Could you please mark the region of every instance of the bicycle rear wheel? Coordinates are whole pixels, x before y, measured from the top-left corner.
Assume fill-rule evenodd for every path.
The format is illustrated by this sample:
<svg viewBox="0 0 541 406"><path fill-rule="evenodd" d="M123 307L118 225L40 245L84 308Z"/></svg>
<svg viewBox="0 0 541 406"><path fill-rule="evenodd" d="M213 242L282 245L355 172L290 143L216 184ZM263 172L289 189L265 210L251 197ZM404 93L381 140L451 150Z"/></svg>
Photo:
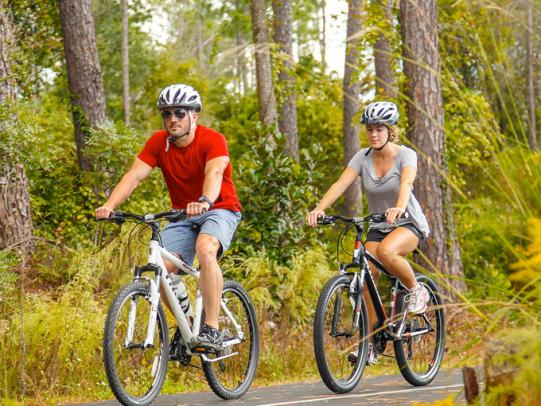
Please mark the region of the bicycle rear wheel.
<svg viewBox="0 0 541 406"><path fill-rule="evenodd" d="M345 275L337 275L329 280L323 289L318 301L315 315L314 328L314 347L317 364L320 374L327 387L336 393L348 393L358 384L365 366L368 350L368 319L364 299L360 310L359 331L354 330L355 302L356 295L350 293L351 276ZM349 358L350 352L356 355L353 362Z"/></svg>
<svg viewBox="0 0 541 406"><path fill-rule="evenodd" d="M124 405L139 406L150 404L159 393L163 384L167 368L169 348L167 333L168 329L165 314L161 304L159 304L152 348L143 348L147 333L151 305L149 301L149 283L141 280L130 283L121 289L111 304L106 321L103 343L105 369L110 387L118 401ZM130 317L132 321L133 336L128 340Z"/></svg>
<svg viewBox="0 0 541 406"><path fill-rule="evenodd" d="M436 376L442 362L445 345L445 320L441 297L438 292L436 284L427 276L422 274L416 274L417 281L425 286L430 296L426 313L418 315L406 315L404 332L401 340L394 341L394 349L400 372L409 383L415 386L421 386L429 384ZM399 312L402 312L407 304L401 299Z"/></svg>
<svg viewBox="0 0 541 406"><path fill-rule="evenodd" d="M220 329L230 338L241 338L241 342L209 356L214 359L236 353L237 354L215 362L203 362L203 369L209 385L216 395L226 400L239 398L248 390L255 376L259 355L259 334L254 306L248 294L239 283L227 280L224 284L222 298L235 322L222 310L219 317ZM239 325L244 337L238 337L234 322Z"/></svg>

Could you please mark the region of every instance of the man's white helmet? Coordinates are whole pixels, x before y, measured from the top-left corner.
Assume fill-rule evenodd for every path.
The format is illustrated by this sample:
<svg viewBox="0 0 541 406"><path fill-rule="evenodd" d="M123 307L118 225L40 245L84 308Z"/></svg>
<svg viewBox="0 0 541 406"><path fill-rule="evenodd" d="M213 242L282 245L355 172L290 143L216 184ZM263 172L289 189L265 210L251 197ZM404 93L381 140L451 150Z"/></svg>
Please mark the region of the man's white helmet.
<svg viewBox="0 0 541 406"><path fill-rule="evenodd" d="M395 125L398 121L399 115L397 107L394 103L390 102L376 102L368 105L364 111L361 118L361 124L374 124Z"/></svg>
<svg viewBox="0 0 541 406"><path fill-rule="evenodd" d="M163 89L158 99L157 105L158 109L177 107L182 107L200 112L202 108L201 98L198 92L191 86L183 84L173 84Z"/></svg>

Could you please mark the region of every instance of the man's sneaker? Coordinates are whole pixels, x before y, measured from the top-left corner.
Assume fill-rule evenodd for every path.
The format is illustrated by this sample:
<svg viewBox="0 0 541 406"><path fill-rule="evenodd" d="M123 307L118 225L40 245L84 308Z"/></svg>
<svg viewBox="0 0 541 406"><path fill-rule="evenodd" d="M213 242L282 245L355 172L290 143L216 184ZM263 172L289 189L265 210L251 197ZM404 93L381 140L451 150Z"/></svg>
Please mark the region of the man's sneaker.
<svg viewBox="0 0 541 406"><path fill-rule="evenodd" d="M367 367L368 366L376 364L378 361L378 355L374 347L373 343L369 343L368 348L368 354L366 362ZM358 354L358 350L357 352L350 352L348 356L348 361L354 366L357 362Z"/></svg>
<svg viewBox="0 0 541 406"><path fill-rule="evenodd" d="M417 282L417 285L408 291L410 292L407 298L408 303L407 308L408 312L415 314L421 314L425 312L427 307L427 304L429 300L429 294L425 287L421 284Z"/></svg>
<svg viewBox="0 0 541 406"><path fill-rule="evenodd" d="M200 346L204 348L217 349L221 347L223 343L229 339L223 332L208 325L204 324L198 336L194 338L194 341L192 347L196 347Z"/></svg>

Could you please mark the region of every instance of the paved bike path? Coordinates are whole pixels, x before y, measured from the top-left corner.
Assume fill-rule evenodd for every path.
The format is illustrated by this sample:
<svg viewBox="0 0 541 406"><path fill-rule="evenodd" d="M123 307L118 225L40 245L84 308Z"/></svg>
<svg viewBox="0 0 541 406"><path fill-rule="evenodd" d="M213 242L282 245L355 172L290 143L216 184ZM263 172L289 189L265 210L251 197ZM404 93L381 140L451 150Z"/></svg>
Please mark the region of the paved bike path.
<svg viewBox="0 0 541 406"><path fill-rule="evenodd" d="M159 396L152 404L156 406L199 406L232 404L237 405L279 406L284 405L309 405L326 404L335 406L348 405L409 405L415 402L432 402L446 398L450 395L456 396L458 400L464 403L462 374L460 370L452 370L448 371L440 371L437 377L430 385L422 387L414 387L410 385L399 375L364 377L353 391L347 394L337 395L328 390L321 381L309 383L289 384L257 388L252 388L242 399L226 402L215 396L212 392L192 393ZM120 404L114 400L94 403L84 403L88 406L110 406Z"/></svg>

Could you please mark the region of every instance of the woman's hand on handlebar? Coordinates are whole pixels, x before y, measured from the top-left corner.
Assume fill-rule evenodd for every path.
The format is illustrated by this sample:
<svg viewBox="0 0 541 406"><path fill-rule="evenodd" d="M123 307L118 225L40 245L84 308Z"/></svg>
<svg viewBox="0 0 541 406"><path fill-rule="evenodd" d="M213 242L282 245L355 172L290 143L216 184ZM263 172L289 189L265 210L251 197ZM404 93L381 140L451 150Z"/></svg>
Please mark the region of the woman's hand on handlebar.
<svg viewBox="0 0 541 406"><path fill-rule="evenodd" d="M393 224L395 221L403 216L405 212L405 209L398 207L394 207L387 209L385 213L386 215L386 219L388 223Z"/></svg>
<svg viewBox="0 0 541 406"><path fill-rule="evenodd" d="M95 210L95 217L97 220L104 219L108 219L113 211L112 209L105 205L100 207Z"/></svg>
<svg viewBox="0 0 541 406"><path fill-rule="evenodd" d="M314 227L317 226L318 222L318 218L322 218L325 214L323 210L316 208L315 209L309 212L306 217L307 223L310 227Z"/></svg>

